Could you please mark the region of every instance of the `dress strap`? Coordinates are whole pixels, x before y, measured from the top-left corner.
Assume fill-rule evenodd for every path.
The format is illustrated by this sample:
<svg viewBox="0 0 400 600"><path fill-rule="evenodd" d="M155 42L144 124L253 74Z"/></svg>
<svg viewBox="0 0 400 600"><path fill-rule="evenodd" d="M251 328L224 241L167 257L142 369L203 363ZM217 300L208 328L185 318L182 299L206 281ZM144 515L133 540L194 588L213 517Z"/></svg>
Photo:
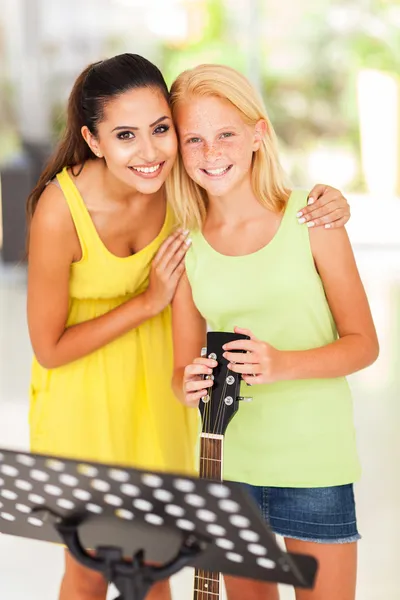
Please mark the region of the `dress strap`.
<svg viewBox="0 0 400 600"><path fill-rule="evenodd" d="M81 246L82 252L82 261L88 256L88 249L91 244L96 244L96 234L93 222L85 204L76 186L67 171L67 167L63 167L65 168L56 176L57 182L63 193L71 214Z"/></svg>

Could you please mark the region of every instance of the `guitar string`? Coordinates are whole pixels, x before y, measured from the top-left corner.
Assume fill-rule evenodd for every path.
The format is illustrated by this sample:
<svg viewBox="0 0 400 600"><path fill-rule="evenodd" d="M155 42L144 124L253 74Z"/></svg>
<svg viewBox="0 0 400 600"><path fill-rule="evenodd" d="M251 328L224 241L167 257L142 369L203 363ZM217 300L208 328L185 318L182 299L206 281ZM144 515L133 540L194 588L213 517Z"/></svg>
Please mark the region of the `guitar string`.
<svg viewBox="0 0 400 600"><path fill-rule="evenodd" d="M221 369L223 374L223 369L226 369L224 376L224 382L221 395L220 394L216 417L214 424L214 433L221 430L221 435L223 435L222 426L223 422L223 418L226 412L226 408L225 399L227 387L227 379L229 370L227 366ZM215 440L215 447L220 445L219 462L216 460L212 462L211 467L212 476L214 480L222 481L222 440ZM221 592L219 578L218 580L213 576L217 574L213 572L207 572L208 588L210 591L208 598L215 596L216 593L219 599ZM213 453L215 457L217 453Z"/></svg>
<svg viewBox="0 0 400 600"><path fill-rule="evenodd" d="M203 438L203 455L205 458L205 462L203 459L203 477L207 477L207 472L211 463L212 466L212 462L208 459L210 459L211 449L211 440L208 438ZM212 410L213 392L214 394L213 386L207 389L209 398L206 404L206 412L207 416L206 421L206 432L211 433L211 418ZM205 586L207 582L207 575L205 570L201 570L201 582L198 578L198 589L201 589L201 600L208 600L209 596ZM206 596L204 595L206 592Z"/></svg>
<svg viewBox="0 0 400 600"><path fill-rule="evenodd" d="M199 585L198 586L202 595L200 600L211 600L215 583L211 571L202 571L201 589ZM206 444L206 463L204 471L208 471L204 475L210 475L212 479L216 479L217 472L212 472L217 469L217 464L214 465L214 461L209 459L213 457L213 450L214 442L218 441L208 438ZM208 416L207 431L215 434L217 430L216 428L216 424L218 420L218 416L223 401L220 395L217 411L217 416L212 429L211 424L212 402L213 390L213 386L209 388L210 392L209 396L209 401L206 406L209 407ZM220 590L218 585L217 594L220 595Z"/></svg>
<svg viewBox="0 0 400 600"><path fill-rule="evenodd" d="M211 593L214 588L214 583L212 580L212 573L209 571L204 571L204 578L202 584L202 589L205 590L205 596L204 600L211 599L213 597ZM217 443L217 440L208 439L208 458L214 458L214 448ZM207 470L212 479L215 479L215 474L214 472L216 465L212 459L207 463ZM210 419L208 431L209 431L215 434L216 433L215 424L214 420L214 430L212 430L211 423L211 415L213 408L210 398ZM210 389L214 392L213 385ZM219 398L219 405L221 402L221 398ZM215 392L214 394L214 400L215 398ZM207 588L205 587L207 584ZM218 352L219 355L219 349Z"/></svg>

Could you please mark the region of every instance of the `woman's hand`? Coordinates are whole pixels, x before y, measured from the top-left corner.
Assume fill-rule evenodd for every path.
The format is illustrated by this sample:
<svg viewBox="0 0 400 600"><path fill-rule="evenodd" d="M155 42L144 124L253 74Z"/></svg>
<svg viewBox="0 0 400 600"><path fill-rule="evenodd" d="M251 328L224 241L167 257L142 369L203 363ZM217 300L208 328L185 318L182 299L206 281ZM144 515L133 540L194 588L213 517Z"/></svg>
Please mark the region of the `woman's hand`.
<svg viewBox="0 0 400 600"><path fill-rule="evenodd" d="M284 361L285 353L276 349L269 344L265 342L258 340L250 330L235 327L235 333L242 334L249 336L251 340L237 340L227 343L222 347L225 351L223 355L229 362L228 368L232 371L241 374L244 381L249 385L258 384L273 383L284 379ZM232 352L232 350L240 350L246 353Z"/></svg>
<svg viewBox="0 0 400 600"><path fill-rule="evenodd" d="M346 199L340 191L332 187L318 183L311 191L308 197L308 205L298 212L297 216L300 224L306 223L308 227L318 227L323 226L328 229L342 227L347 223L350 218L350 207Z"/></svg>
<svg viewBox="0 0 400 600"><path fill-rule="evenodd" d="M150 312L155 315L162 311L166 306L170 304L173 297L179 281L185 269L184 260L187 251L190 245L190 241L187 237L188 233L187 231L178 230L166 239L159 249L152 263L148 289L143 293L150 308Z"/></svg>
<svg viewBox="0 0 400 600"><path fill-rule="evenodd" d="M194 407L198 405L200 399L208 394L208 388L212 387L213 381L211 378L213 369L218 364L216 360L201 357L194 359L193 363L187 366L184 370L183 382L184 398L184 404ZM207 375L210 379L204 379Z"/></svg>

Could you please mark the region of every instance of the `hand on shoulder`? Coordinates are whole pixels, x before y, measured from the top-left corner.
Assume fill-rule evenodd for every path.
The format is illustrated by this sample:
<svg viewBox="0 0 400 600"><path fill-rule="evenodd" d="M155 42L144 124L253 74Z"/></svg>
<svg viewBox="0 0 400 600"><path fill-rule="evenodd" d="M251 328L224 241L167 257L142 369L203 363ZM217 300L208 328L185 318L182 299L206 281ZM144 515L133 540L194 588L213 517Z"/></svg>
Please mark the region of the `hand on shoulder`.
<svg viewBox="0 0 400 600"><path fill-rule="evenodd" d="M350 207L347 200L340 190L324 184L318 184L312 188L308 196L308 204L300 210L297 214L300 224L305 224L311 228L324 228L331 229L341 228L350 220Z"/></svg>

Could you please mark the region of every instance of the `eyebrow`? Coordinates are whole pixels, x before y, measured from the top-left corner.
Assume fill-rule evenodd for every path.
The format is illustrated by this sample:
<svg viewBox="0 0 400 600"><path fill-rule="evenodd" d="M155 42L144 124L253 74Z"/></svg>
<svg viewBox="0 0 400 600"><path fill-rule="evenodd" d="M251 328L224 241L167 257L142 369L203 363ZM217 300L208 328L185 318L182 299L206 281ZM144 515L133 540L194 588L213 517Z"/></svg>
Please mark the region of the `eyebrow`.
<svg viewBox="0 0 400 600"><path fill-rule="evenodd" d="M227 126L229 125L221 127L215 132L218 133L222 131L237 131L237 128L234 126ZM201 135L197 132L192 132L186 133L186 132L183 134L185 137L190 136L196 136Z"/></svg>
<svg viewBox="0 0 400 600"><path fill-rule="evenodd" d="M112 132L119 130L124 130L129 129L134 130L138 130L141 128L137 127L128 125L121 125L123 126L118 126L113 129ZM149 125L149 128L153 127L161 122L166 120L170 120L170 117L166 116L162 116L154 122Z"/></svg>

